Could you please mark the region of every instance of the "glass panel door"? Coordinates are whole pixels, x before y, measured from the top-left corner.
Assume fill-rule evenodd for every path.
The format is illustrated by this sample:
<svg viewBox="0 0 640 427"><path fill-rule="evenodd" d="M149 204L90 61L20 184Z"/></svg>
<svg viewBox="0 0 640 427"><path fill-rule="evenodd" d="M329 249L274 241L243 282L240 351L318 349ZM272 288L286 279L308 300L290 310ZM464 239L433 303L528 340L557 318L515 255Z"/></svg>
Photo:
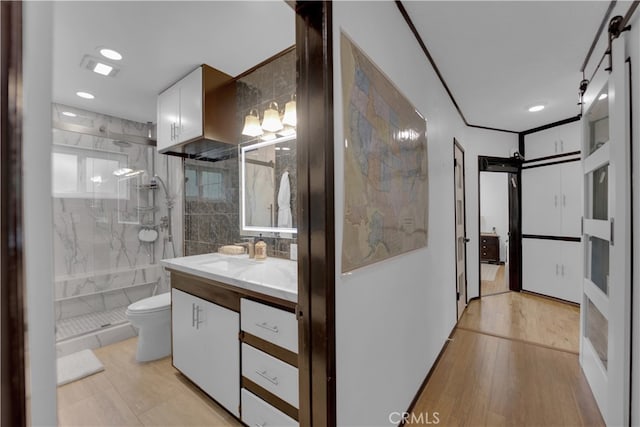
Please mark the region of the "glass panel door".
<svg viewBox="0 0 640 427"><path fill-rule="evenodd" d="M580 361L604 419L608 425L628 425L629 389L630 278L629 271L629 202L628 139L627 80L624 59L624 39L615 40L613 73L609 73L602 68L590 84L584 97L585 107L582 122L583 131L582 160L584 179L583 241L584 255L583 288L581 315Z"/></svg>

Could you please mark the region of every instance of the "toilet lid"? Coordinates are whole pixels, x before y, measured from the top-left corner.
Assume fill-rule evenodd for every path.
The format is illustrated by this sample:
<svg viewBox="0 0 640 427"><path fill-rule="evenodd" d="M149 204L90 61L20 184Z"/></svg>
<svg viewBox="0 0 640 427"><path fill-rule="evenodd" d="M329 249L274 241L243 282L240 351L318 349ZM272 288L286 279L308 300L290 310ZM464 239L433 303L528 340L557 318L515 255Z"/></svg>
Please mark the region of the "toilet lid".
<svg viewBox="0 0 640 427"><path fill-rule="evenodd" d="M128 306L128 311L137 313L144 312L149 312L158 311L169 308L171 304L171 292L165 293L143 299L136 302Z"/></svg>

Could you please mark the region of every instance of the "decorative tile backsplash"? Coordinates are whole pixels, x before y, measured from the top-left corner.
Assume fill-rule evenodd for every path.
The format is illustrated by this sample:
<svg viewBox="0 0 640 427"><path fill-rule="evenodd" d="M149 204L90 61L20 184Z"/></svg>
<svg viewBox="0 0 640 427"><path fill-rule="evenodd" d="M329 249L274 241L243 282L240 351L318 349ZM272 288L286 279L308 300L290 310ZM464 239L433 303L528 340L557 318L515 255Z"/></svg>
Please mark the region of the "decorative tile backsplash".
<svg viewBox="0 0 640 427"><path fill-rule="evenodd" d="M215 162L192 160L185 160L185 255L193 255L216 252L220 246L239 242L242 238L240 230L240 187L239 146L229 146L228 159ZM237 81L237 121L238 137L243 145L260 141L240 135L244 119L251 109L258 109L261 115L271 101L277 102L280 109L296 94L296 58L295 51L290 51ZM286 169L289 173L291 192L291 209L293 217L293 226L297 227L297 214L296 191L297 185L296 164L296 141L278 144L290 149L276 151L276 157L274 174L276 178L275 199L282 174ZM289 246L298 240L286 238L265 237L269 256L289 258Z"/></svg>

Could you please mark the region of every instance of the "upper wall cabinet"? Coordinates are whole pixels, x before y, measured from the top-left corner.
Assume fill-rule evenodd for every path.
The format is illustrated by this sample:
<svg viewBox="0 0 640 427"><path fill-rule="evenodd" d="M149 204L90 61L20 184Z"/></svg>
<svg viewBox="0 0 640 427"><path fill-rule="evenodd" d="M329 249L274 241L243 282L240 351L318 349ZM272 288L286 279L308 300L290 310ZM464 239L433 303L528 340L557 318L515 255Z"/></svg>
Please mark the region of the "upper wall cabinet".
<svg viewBox="0 0 640 427"><path fill-rule="evenodd" d="M568 124L551 128L530 134L525 136L525 156L526 160L532 160L544 157L565 154L578 151L580 150L580 131L579 122L577 121Z"/></svg>
<svg viewBox="0 0 640 427"><path fill-rule="evenodd" d="M167 154L178 154L190 157L214 149L221 144L238 144L238 133L236 127L236 91L235 80L230 76L206 65L202 65L159 95L157 106L157 148L159 152Z"/></svg>

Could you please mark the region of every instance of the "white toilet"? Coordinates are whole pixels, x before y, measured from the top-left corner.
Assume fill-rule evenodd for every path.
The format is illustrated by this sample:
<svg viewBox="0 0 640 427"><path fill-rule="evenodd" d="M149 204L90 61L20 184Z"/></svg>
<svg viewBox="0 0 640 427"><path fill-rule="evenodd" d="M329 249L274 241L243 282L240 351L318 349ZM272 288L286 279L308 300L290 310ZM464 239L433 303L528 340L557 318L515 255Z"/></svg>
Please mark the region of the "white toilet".
<svg viewBox="0 0 640 427"><path fill-rule="evenodd" d="M129 305L127 310L126 315L132 325L138 329L138 342L136 360L142 362L156 360L167 356L171 354L171 292L161 294L143 299Z"/></svg>

